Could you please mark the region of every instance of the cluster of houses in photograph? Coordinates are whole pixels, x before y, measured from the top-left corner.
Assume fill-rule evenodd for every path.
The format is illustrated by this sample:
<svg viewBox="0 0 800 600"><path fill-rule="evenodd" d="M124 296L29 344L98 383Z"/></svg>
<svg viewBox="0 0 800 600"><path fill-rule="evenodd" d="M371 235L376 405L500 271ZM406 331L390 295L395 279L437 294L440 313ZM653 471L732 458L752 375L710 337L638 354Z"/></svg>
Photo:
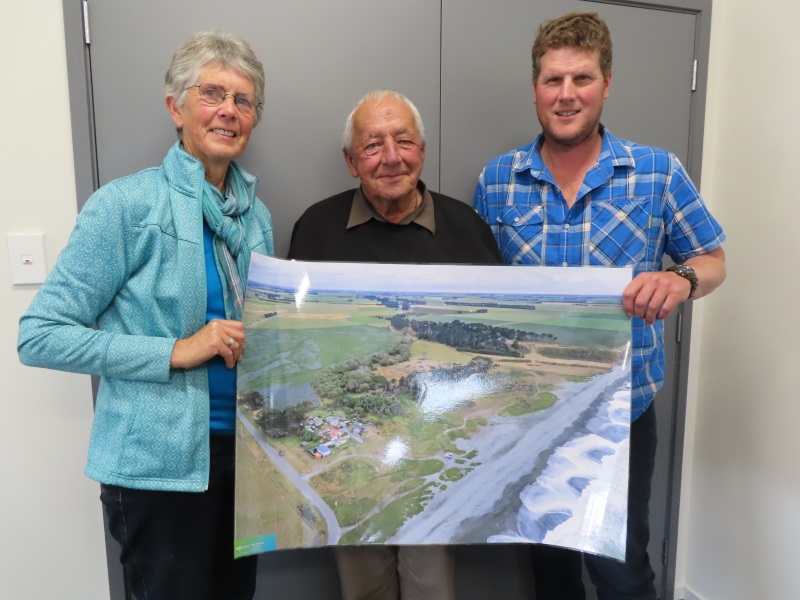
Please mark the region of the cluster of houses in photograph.
<svg viewBox="0 0 800 600"><path fill-rule="evenodd" d="M356 421L350 426L351 420L339 416L331 415L325 418L317 416L309 417L305 425L306 430L316 433L324 443L308 449L309 453L317 459L321 459L330 455L333 449L344 445L348 440L352 439L358 443L363 443L363 437L367 432L367 424ZM303 442L304 447L308 442Z"/></svg>

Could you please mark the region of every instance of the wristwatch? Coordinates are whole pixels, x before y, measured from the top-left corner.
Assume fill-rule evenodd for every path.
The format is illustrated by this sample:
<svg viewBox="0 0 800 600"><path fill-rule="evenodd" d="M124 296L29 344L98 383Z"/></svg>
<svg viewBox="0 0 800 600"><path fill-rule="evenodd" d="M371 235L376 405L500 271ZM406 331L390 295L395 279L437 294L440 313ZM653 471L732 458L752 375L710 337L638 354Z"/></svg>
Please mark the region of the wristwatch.
<svg viewBox="0 0 800 600"><path fill-rule="evenodd" d="M674 264L665 270L673 272L689 281L691 286L690 289L690 293L687 299L691 299L694 296L698 286L698 279L694 269L686 265L680 264Z"/></svg>

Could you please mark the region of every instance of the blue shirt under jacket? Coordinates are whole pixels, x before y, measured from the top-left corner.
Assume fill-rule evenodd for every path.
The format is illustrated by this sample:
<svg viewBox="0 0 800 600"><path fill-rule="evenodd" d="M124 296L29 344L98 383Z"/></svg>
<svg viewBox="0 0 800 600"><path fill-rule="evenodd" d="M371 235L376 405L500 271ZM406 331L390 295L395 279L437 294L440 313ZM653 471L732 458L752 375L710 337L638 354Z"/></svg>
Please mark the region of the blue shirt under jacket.
<svg viewBox="0 0 800 600"><path fill-rule="evenodd" d="M20 322L18 349L23 364L101 376L86 471L88 476L103 483L151 490L202 491L207 487L209 464L209 397L206 365L186 370L171 370L169 364L175 340L188 337L204 326L206 314L206 289L201 198L205 171L201 162L185 153L178 141L170 150L161 166L110 182L92 195L78 217L76 227L53 269ZM245 252L273 254L271 217L265 206L257 199L242 217L246 234ZM257 179L247 173L250 194L254 197Z"/></svg>

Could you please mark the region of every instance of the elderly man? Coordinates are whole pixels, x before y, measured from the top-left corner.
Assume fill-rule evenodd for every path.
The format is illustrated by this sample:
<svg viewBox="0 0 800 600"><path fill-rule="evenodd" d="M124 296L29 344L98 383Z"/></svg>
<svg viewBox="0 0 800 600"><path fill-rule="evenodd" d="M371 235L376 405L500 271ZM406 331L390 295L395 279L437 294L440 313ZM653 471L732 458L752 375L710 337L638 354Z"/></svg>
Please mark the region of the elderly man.
<svg viewBox="0 0 800 600"><path fill-rule="evenodd" d="M506 264L574 266L632 266L636 275L623 294L624 311L632 318L632 380L627 548L625 563L586 555L585 561L600 600L655 600L654 576L646 549L649 540L648 509L656 445L653 398L664 379L663 319L684 301L707 295L723 282L725 275L722 229L710 214L677 157L666 151L618 139L600 123L604 100L608 97L611 80L611 39L607 26L595 13L572 13L542 24L532 50L534 100L542 132L533 142L491 160L480 175L473 204L492 228ZM583 598L580 554L538 546L534 550L534 568L538 600ZM664 270L662 261L666 253L676 264Z"/></svg>
<svg viewBox="0 0 800 600"><path fill-rule="evenodd" d="M429 190L420 179L425 157L424 127L419 112L408 98L393 91L374 91L363 97L347 118L343 138L344 159L352 176L360 180L360 186L323 200L310 207L295 224L289 252L289 259L398 263L423 263L500 264L500 257L491 230L467 204ZM342 546L334 549L344 600L450 600L454 598L452 551L447 546Z"/></svg>

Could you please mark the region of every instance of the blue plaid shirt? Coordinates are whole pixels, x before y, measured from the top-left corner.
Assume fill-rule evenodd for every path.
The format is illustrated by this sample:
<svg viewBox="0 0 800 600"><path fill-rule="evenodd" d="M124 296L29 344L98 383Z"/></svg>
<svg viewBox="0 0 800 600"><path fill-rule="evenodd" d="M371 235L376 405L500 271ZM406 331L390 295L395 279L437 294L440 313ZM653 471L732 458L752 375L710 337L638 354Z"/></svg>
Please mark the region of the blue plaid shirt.
<svg viewBox="0 0 800 600"><path fill-rule="evenodd" d="M529 144L491 160L481 172L472 206L491 225L505 264L563 266L633 266L634 273L661 270L663 254L667 254L676 262L707 253L720 246L725 239L722 229L706 208L697 190L677 158L667 151L618 139L601 125L602 147L597 163L587 172L574 204L570 209L541 157L541 135ZM632 318L632 373L631 418L635 421L647 408L664 380L663 321L657 321L650 327L642 319Z"/></svg>

